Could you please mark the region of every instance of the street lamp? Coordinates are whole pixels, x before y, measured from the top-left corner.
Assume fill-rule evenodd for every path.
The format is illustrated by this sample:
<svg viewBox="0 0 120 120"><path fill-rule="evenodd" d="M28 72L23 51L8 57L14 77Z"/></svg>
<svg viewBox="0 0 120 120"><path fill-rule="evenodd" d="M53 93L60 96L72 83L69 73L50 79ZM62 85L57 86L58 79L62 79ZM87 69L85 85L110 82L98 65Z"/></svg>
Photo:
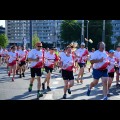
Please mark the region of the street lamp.
<svg viewBox="0 0 120 120"><path fill-rule="evenodd" d="M82 20L82 26L81 30L82 28L81 33L81 42L84 42L84 20Z"/></svg>
<svg viewBox="0 0 120 120"><path fill-rule="evenodd" d="M88 28L89 20L87 20L87 41L88 39ZM88 49L88 41L86 46L87 46Z"/></svg>
<svg viewBox="0 0 120 120"><path fill-rule="evenodd" d="M32 49L32 20L30 20L30 49Z"/></svg>
<svg viewBox="0 0 120 120"><path fill-rule="evenodd" d="M103 30L102 37L102 41L105 42L105 20L103 20Z"/></svg>

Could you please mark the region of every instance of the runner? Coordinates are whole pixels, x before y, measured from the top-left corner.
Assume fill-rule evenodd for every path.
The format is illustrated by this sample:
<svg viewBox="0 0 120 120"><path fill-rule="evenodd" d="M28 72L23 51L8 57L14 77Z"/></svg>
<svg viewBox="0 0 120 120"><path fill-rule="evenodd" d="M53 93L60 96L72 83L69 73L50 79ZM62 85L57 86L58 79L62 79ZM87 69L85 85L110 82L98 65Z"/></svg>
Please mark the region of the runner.
<svg viewBox="0 0 120 120"><path fill-rule="evenodd" d="M107 60L107 55L105 51L105 44L104 42L100 42L99 44L98 42L98 50L94 52L94 53L91 58L90 61L93 65L93 75L94 81L92 82L91 83L88 89L87 94L89 97L92 88L98 84L100 78L102 79L103 89L103 93L104 97L103 100L107 100L108 99L107 96L107 82L108 78L107 67L109 63L108 58Z"/></svg>
<svg viewBox="0 0 120 120"><path fill-rule="evenodd" d="M10 74L13 73L12 81L14 81L14 79L16 72L16 61L18 58L18 56L16 52L14 51L16 50L14 44L11 48L11 52L9 52L7 56L8 58L8 64L9 62L8 66L10 67L10 71L8 72L8 76L12 75Z"/></svg>
<svg viewBox="0 0 120 120"><path fill-rule="evenodd" d="M116 86L117 88L120 87L119 80L119 67L117 66L115 66L116 78ZM114 54L114 55L117 60L118 65L120 61L120 46L118 45Z"/></svg>
<svg viewBox="0 0 120 120"><path fill-rule="evenodd" d="M2 64L5 64L6 63L6 59L7 53L8 51L4 48L3 47L2 54Z"/></svg>
<svg viewBox="0 0 120 120"><path fill-rule="evenodd" d="M22 78L22 76L25 77L25 67L26 63L27 53L25 50L24 46L22 46L20 51L18 52L19 62L18 60L19 67L18 68L20 72L20 76L18 77Z"/></svg>
<svg viewBox="0 0 120 120"><path fill-rule="evenodd" d="M89 60L95 51L95 48L92 48L92 50L89 54ZM92 67L93 69L93 64L89 63L91 64L89 68L88 69L89 73Z"/></svg>
<svg viewBox="0 0 120 120"><path fill-rule="evenodd" d="M21 46L16 46L16 53L19 54L20 49L21 51ZM19 64L17 59L17 66L16 75L18 75L19 68Z"/></svg>
<svg viewBox="0 0 120 120"><path fill-rule="evenodd" d="M117 62L114 56L114 52L116 52L114 50L110 50L109 53L108 59L110 63L110 65L109 63L107 70L108 68L108 77L109 75L108 84L108 91L107 95L110 96L109 91L110 88L114 78L115 66L117 63Z"/></svg>
<svg viewBox="0 0 120 120"><path fill-rule="evenodd" d="M58 58L54 52L54 48L50 48L50 51L45 54L45 70L47 74L45 79L43 83L42 84L42 89L45 90L45 84L47 81L47 90L50 91L51 91L51 88L49 87L51 75L52 72L56 62L58 59Z"/></svg>
<svg viewBox="0 0 120 120"><path fill-rule="evenodd" d="M74 69L74 60L71 54L71 47L67 47L66 52L66 57L65 55L63 59L63 56L61 60L60 66L62 69L62 75L64 82L64 92L63 99L66 99L67 96L66 93L68 89L68 93L71 94L71 90L70 89L74 84L73 67Z"/></svg>
<svg viewBox="0 0 120 120"><path fill-rule="evenodd" d="M41 91L40 93L41 83L41 69L43 65L43 55L41 51L42 45L43 44L39 42L37 43L36 44L36 49L33 49L29 52L28 57L29 61L31 61L30 65L31 71L31 78L29 88L28 89L30 93L32 90L33 83L35 79L35 73L37 76L37 82L38 80L37 89L37 98L44 96L43 95Z"/></svg>
<svg viewBox="0 0 120 120"><path fill-rule="evenodd" d="M79 83L79 78L81 75L80 82L83 83L83 82L82 78L83 79L84 70L86 62L86 61L88 57L89 52L88 51L85 47L85 43L82 42L81 45L81 47L75 51L75 53L79 67L80 67L80 69L77 79L77 83Z"/></svg>

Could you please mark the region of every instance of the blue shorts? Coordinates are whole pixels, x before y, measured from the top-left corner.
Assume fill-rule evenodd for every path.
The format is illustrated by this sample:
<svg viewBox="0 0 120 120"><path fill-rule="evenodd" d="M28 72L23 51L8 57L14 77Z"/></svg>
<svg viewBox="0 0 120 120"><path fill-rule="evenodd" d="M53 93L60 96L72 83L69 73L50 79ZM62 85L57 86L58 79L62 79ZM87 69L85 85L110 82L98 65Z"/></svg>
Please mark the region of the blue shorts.
<svg viewBox="0 0 120 120"><path fill-rule="evenodd" d="M98 80L102 77L108 77L107 69L105 70L101 70L93 69L93 73L91 74L93 74L93 78Z"/></svg>

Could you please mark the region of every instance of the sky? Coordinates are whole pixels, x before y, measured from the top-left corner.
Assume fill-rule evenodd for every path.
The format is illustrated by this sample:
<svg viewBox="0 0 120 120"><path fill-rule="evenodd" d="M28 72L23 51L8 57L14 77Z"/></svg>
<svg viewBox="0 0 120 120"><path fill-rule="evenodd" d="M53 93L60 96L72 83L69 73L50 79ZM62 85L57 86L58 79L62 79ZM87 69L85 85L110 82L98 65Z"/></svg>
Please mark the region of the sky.
<svg viewBox="0 0 120 120"><path fill-rule="evenodd" d="M0 26L3 25L1 26L5 27L5 20L0 20Z"/></svg>

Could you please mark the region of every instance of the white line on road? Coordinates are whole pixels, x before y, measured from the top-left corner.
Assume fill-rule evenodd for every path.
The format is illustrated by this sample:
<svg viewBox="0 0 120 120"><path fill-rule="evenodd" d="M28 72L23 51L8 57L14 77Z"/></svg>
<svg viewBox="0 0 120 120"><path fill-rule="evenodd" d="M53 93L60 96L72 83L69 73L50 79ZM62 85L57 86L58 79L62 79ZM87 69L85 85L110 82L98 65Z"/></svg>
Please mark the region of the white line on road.
<svg viewBox="0 0 120 120"><path fill-rule="evenodd" d="M58 84L59 82L60 81L55 81L51 84Z"/></svg>
<svg viewBox="0 0 120 120"><path fill-rule="evenodd" d="M53 100L53 94L46 94L46 97L45 95L44 100Z"/></svg>

